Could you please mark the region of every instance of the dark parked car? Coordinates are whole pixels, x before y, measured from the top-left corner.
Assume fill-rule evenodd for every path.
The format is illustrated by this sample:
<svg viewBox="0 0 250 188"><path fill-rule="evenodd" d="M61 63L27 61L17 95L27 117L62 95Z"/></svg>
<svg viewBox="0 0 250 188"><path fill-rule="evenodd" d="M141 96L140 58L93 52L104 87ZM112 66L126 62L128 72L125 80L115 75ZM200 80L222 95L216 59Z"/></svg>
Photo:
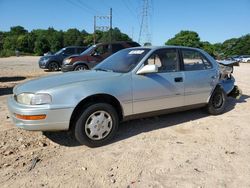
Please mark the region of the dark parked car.
<svg viewBox="0 0 250 188"><path fill-rule="evenodd" d="M84 70L93 68L96 65L106 58L120 50L127 48L140 46L138 43L134 42L114 42L112 43L101 43L94 45L90 47L79 55L74 55L70 56L67 58L65 58L62 64L62 69L61 69L63 72L72 71Z"/></svg>
<svg viewBox="0 0 250 188"><path fill-rule="evenodd" d="M59 70L62 64L64 58L65 58L71 55L75 54L79 54L83 52L83 51L87 49L86 47L78 46L71 46L63 48L54 54L52 54L46 55L40 58L39 63L39 67L43 69L48 69L51 71L55 71Z"/></svg>

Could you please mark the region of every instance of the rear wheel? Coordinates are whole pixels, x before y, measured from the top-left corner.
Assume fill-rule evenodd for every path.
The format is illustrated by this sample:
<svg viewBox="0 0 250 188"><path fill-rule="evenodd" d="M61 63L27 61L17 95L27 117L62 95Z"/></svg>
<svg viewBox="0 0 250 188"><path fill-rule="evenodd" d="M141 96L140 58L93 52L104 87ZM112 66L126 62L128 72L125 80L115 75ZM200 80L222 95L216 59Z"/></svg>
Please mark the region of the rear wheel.
<svg viewBox="0 0 250 188"><path fill-rule="evenodd" d="M77 65L74 69L74 71L79 71L88 70L88 67L85 65Z"/></svg>
<svg viewBox="0 0 250 188"><path fill-rule="evenodd" d="M209 101L207 108L208 112L213 115L217 115L223 113L225 109L226 99L226 95L224 91L224 90L219 87L215 89Z"/></svg>
<svg viewBox="0 0 250 188"><path fill-rule="evenodd" d="M50 62L48 66L49 71L58 71L59 69L59 64L56 62Z"/></svg>
<svg viewBox="0 0 250 188"><path fill-rule="evenodd" d="M87 145L92 147L96 147L104 145L110 141L113 137L115 134L117 130L119 121L117 113L114 108L110 105L105 103L98 103L90 105L79 115L78 121L77 119L74 132L75 133L75 137L79 143Z"/></svg>

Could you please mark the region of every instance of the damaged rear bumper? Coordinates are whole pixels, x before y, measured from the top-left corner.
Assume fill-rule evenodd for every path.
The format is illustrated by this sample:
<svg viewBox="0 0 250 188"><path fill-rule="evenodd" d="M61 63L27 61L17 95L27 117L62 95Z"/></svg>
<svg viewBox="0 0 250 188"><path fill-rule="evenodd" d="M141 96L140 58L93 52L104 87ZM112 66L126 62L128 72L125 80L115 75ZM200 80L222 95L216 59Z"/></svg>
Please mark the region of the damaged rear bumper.
<svg viewBox="0 0 250 188"><path fill-rule="evenodd" d="M228 95L228 96L238 99L242 96L242 91L239 87L235 85L233 89Z"/></svg>

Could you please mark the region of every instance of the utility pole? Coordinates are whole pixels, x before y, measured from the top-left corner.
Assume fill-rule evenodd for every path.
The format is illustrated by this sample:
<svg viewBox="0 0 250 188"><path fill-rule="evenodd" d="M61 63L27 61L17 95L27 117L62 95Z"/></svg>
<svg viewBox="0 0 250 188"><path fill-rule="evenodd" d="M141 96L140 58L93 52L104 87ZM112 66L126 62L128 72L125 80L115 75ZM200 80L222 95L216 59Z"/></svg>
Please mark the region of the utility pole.
<svg viewBox="0 0 250 188"><path fill-rule="evenodd" d="M142 45L147 44L151 44L151 35L149 29L149 23L148 25L149 19L149 0L143 0L142 14L141 18L142 17L139 36L138 42Z"/></svg>
<svg viewBox="0 0 250 188"><path fill-rule="evenodd" d="M96 32L97 30L104 31L109 31L109 40L111 43L112 39L112 8L110 8L110 12L108 16L103 15L105 16L95 15L94 18L94 28L93 41L95 45L96 42ZM102 21L105 21L106 23L104 24L98 23ZM109 22L108 24L107 22L108 20Z"/></svg>
<svg viewBox="0 0 250 188"><path fill-rule="evenodd" d="M110 21L110 30L109 28L110 36L110 44L112 41L112 8L110 8L110 17L109 15Z"/></svg>
<svg viewBox="0 0 250 188"><path fill-rule="evenodd" d="M93 39L93 43L96 44L96 33L95 35L96 29L96 16L94 16L94 30Z"/></svg>

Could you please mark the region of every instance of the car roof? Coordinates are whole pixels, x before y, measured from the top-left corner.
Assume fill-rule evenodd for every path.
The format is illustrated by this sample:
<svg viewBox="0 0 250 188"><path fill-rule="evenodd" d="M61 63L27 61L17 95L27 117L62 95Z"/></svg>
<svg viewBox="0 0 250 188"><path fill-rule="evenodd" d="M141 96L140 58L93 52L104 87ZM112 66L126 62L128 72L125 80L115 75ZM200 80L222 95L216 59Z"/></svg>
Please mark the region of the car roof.
<svg viewBox="0 0 250 188"><path fill-rule="evenodd" d="M186 49L190 49L195 50L202 51L201 49L197 48L182 46L167 45L163 46L147 46L133 47L135 49L147 49L156 50L160 49L173 48Z"/></svg>
<svg viewBox="0 0 250 188"><path fill-rule="evenodd" d="M66 48L88 48L85 46L65 46L67 47L63 47Z"/></svg>
<svg viewBox="0 0 250 188"><path fill-rule="evenodd" d="M134 43L140 45L136 42L132 41L116 41L114 42L107 42L94 44L97 46L102 45L115 44L125 44L123 43L129 44L133 44Z"/></svg>

